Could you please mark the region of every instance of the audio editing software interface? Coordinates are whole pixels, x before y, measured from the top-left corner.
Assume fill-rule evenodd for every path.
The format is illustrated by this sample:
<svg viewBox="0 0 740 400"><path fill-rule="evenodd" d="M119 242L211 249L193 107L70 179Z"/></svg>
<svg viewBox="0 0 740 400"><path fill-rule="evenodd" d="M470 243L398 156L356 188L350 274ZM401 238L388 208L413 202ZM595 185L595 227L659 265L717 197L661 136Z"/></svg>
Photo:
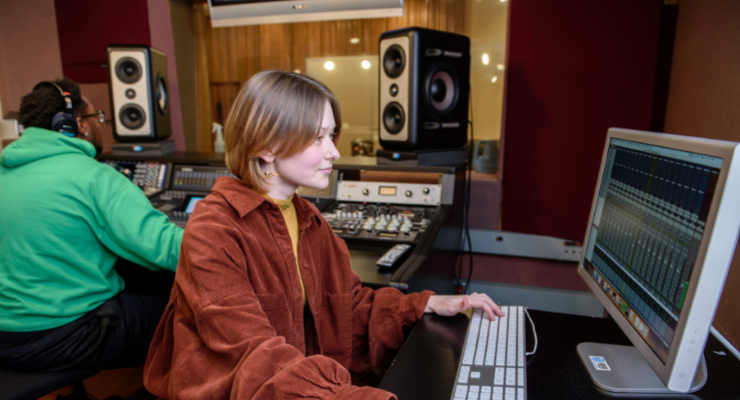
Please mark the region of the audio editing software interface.
<svg viewBox="0 0 740 400"><path fill-rule="evenodd" d="M723 159L617 139L611 139L592 224L584 265L594 279L665 364L686 294L688 283L705 228L707 216Z"/></svg>

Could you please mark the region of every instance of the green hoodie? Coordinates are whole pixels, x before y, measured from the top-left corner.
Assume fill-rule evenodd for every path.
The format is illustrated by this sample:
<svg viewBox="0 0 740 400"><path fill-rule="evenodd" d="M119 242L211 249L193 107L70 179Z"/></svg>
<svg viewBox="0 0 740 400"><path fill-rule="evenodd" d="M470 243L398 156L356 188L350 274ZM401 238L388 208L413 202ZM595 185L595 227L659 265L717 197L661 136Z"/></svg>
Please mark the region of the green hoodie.
<svg viewBox="0 0 740 400"><path fill-rule="evenodd" d="M166 215L153 208L141 190L113 168L94 159L95 150L92 144L76 138L70 138L49 130L29 127L23 135L0 153L0 331L13 332L38 331L62 326L80 317L123 290L124 283L113 267L119 256L153 270L176 270L183 231L169 221Z"/></svg>

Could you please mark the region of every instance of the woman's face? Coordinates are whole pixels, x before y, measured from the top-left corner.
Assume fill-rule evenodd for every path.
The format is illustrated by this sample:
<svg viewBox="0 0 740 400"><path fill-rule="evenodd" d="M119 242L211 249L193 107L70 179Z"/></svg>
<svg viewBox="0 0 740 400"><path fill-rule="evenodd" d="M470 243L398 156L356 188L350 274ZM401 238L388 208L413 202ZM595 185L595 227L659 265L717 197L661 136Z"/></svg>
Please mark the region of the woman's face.
<svg viewBox="0 0 740 400"><path fill-rule="evenodd" d="M317 139L304 150L289 157L276 157L272 167L275 173L280 174L270 179L273 184L268 192L273 198L278 198L271 193L276 190L280 198L286 198L294 193L298 186L302 186L310 188L323 189L327 187L329 182L328 178L332 170L332 162L340 156L332 140L336 128L336 124L331 106L327 100L324 107L324 112L321 124L320 132Z"/></svg>

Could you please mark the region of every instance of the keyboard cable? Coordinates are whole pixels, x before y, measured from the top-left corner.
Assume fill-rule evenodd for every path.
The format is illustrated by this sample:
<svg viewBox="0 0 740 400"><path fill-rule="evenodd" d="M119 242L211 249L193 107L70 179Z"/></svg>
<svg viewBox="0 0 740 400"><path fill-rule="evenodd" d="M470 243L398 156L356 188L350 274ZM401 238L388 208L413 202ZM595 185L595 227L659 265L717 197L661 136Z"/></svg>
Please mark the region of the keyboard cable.
<svg viewBox="0 0 740 400"><path fill-rule="evenodd" d="M525 352L526 356L534 355L536 353L538 342L535 326L529 314L528 310L525 306L524 311L531 325L534 337L534 349L530 352Z"/></svg>

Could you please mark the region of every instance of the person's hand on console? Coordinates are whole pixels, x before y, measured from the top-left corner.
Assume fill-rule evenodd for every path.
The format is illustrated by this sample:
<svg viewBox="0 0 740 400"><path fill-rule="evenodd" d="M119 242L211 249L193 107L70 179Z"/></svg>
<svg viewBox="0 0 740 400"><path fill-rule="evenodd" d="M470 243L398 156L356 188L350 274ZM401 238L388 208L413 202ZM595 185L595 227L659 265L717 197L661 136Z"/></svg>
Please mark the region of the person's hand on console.
<svg viewBox="0 0 740 400"><path fill-rule="evenodd" d="M474 293L470 295L431 295L424 312L429 313L433 312L442 316L453 316L470 308L481 308L486 312L491 320L495 320L495 316L503 317L505 315L496 304L488 295L483 294Z"/></svg>

